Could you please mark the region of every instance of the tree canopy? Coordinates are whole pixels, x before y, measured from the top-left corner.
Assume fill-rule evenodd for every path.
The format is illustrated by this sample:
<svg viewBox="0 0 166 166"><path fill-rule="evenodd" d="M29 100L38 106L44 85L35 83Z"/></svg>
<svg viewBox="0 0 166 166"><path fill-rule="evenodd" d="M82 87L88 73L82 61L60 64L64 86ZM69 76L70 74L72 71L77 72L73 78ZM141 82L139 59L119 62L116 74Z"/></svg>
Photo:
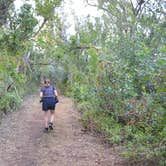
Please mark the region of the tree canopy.
<svg viewBox="0 0 166 166"><path fill-rule="evenodd" d="M165 73L166 59L166 2L163 0L114 0L110 1L106 0L99 0L94 3L94 1L86 0L86 4L96 7L103 13L101 17L95 17L93 20L89 17L82 19L75 17L75 35L66 36L66 31L68 27L64 27L61 16L55 11L60 10L62 0L33 0L35 6L27 2L22 5L19 11L16 10L12 0L1 0L0 3L0 107L0 113L6 113L11 110L15 110L21 102L24 95L38 87L40 82L43 77L50 77L54 83L56 83L62 93L73 98L77 104L78 110L83 113L82 124L86 129L100 133L109 143L123 147L122 154L131 165L165 165L166 121L166 77Z"/></svg>

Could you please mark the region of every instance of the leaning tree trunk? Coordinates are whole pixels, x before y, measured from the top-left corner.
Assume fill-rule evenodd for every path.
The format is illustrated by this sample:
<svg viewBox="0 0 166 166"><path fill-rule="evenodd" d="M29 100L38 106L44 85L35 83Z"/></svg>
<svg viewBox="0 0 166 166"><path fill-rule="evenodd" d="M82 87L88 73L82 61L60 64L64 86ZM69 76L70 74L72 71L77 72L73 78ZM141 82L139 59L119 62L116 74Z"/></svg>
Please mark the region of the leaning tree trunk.
<svg viewBox="0 0 166 166"><path fill-rule="evenodd" d="M9 10L10 5L15 1L13 0L0 0L0 26L1 26L5 24L7 19L7 15Z"/></svg>

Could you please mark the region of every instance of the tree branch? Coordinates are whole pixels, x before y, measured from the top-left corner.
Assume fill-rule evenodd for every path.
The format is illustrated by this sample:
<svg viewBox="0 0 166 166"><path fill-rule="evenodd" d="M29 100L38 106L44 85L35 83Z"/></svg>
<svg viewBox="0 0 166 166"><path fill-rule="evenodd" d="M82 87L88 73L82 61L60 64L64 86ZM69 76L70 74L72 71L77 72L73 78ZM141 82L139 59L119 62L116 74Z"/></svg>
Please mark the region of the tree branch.
<svg viewBox="0 0 166 166"><path fill-rule="evenodd" d="M99 6L95 4L91 4L87 1L89 0L86 0L87 4L90 6L96 7L99 8ZM100 9L101 9L109 13L111 12L107 9L101 6L100 5Z"/></svg>
<svg viewBox="0 0 166 166"><path fill-rule="evenodd" d="M13 0L8 0L4 1L0 0L0 26L4 25L5 24L7 19L7 15L9 11L10 5L15 1Z"/></svg>
<svg viewBox="0 0 166 166"><path fill-rule="evenodd" d="M130 0L131 6L132 6L132 10L134 15L136 14L135 11L135 10L132 0Z"/></svg>
<svg viewBox="0 0 166 166"><path fill-rule="evenodd" d="M11 88L14 83L13 81L12 83L8 85L7 89L7 93L8 92L10 88Z"/></svg>
<svg viewBox="0 0 166 166"><path fill-rule="evenodd" d="M76 47L71 48L74 49L81 49L81 50L85 49L89 49L93 48L98 51L100 49L94 46L78 46Z"/></svg>
<svg viewBox="0 0 166 166"><path fill-rule="evenodd" d="M96 7L106 12L107 12L107 13L110 17L113 22L113 19L111 17L116 17L117 19L118 16L112 13L111 12L110 10L100 5L100 6L96 4L92 4L87 1L89 0L86 0L87 4L91 6ZM117 9L119 14L119 10L117 7L116 9L116 11Z"/></svg>
<svg viewBox="0 0 166 166"><path fill-rule="evenodd" d="M31 63L31 65L36 65L40 66L41 64L41 66L46 65L56 65L53 63Z"/></svg>
<svg viewBox="0 0 166 166"><path fill-rule="evenodd" d="M33 35L33 38L36 37L41 30L43 28L45 24L48 20L48 18L44 18L44 21L43 22L36 33Z"/></svg>
<svg viewBox="0 0 166 166"><path fill-rule="evenodd" d="M144 1L144 3L138 14L140 14L138 16L139 18L145 6L150 0L146 0L148 1Z"/></svg>
<svg viewBox="0 0 166 166"><path fill-rule="evenodd" d="M91 6L98 7L98 5L94 4L90 4L88 0L86 0L86 3Z"/></svg>

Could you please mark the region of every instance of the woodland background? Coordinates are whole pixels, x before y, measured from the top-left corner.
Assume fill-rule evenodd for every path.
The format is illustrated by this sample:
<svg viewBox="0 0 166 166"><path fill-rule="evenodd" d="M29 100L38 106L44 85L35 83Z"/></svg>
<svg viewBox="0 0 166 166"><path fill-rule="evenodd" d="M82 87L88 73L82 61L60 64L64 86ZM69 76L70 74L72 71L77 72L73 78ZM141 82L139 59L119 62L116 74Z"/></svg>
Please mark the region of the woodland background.
<svg viewBox="0 0 166 166"><path fill-rule="evenodd" d="M46 77L50 77L62 94L72 97L83 116L81 122L86 129L99 134L107 142L113 146L117 146L121 147L121 154L131 163L139 165L157 165L164 166L166 163L166 74L166 1L162 0L138 0L133 2L132 0L99 0L95 3L91 1L85 1L92 6L97 6L99 10L103 13L101 17L95 17L93 21L88 17L82 20L75 16L75 35L67 36L65 32L67 29L57 11L61 5L62 0L34 0L35 7L27 1L21 7L19 11L14 7L13 0L0 0L0 115L2 116L8 112L16 110L22 101L25 95L34 91L38 88L42 78Z"/></svg>

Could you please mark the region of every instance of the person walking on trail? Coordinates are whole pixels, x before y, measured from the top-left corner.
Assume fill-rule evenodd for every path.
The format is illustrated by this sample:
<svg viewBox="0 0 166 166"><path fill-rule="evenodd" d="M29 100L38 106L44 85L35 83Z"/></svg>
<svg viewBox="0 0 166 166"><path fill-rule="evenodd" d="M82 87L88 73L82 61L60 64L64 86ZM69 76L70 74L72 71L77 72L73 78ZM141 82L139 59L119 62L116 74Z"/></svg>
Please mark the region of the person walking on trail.
<svg viewBox="0 0 166 166"><path fill-rule="evenodd" d="M44 112L44 117L45 125L44 132L48 132L49 128L51 130L53 130L54 114L55 110L55 106L58 101L57 96L58 98L58 94L56 89L55 86L54 86L50 84L50 80L49 79L45 79L44 81L44 85L41 88L40 92L40 96L41 100L40 100L42 103L42 109ZM50 120L49 117L49 113L50 115Z"/></svg>

